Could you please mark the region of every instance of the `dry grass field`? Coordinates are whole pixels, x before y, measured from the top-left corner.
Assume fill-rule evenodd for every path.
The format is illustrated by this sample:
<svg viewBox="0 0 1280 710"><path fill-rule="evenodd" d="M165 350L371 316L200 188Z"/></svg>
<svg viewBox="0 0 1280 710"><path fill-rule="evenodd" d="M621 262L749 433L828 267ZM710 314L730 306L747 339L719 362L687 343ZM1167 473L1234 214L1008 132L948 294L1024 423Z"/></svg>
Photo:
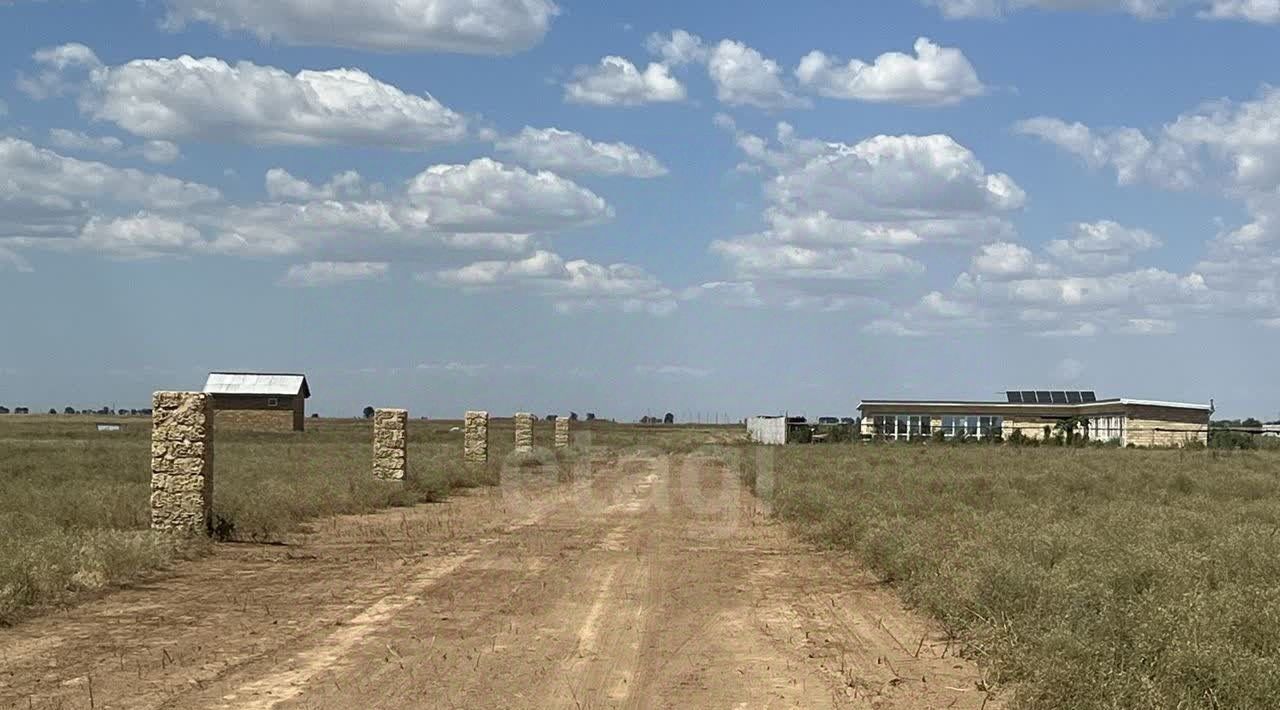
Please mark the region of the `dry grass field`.
<svg viewBox="0 0 1280 710"><path fill-rule="evenodd" d="M27 608L53 604L124 581L201 551L200 542L171 540L148 532L150 483L150 421L146 418L118 419L125 429L118 433L97 433L94 417L0 417L0 530L0 623L8 623ZM461 465L461 434L448 431L456 422L411 422L409 456L413 480L404 486L381 484L370 477L372 423L352 420L311 420L306 434L220 433L216 440L215 513L224 540L274 542L312 518L438 500L455 487L490 483L492 473L469 471ZM498 455L512 445L496 430L493 445Z"/></svg>
<svg viewBox="0 0 1280 710"><path fill-rule="evenodd" d="M150 459L149 418L100 418L80 416L0 416L0 555L0 624L10 623L33 608L57 604L134 578L203 551L200 541L172 539L149 533ZM380 483L371 477L372 422L365 420L312 419L305 433L219 432L215 442L215 516L221 540L274 543L314 518L441 500L454 488L493 484L500 465L513 449L513 428L510 419L493 419L490 432L491 465L484 471L471 470L462 464L462 433L451 431L460 421L409 421L409 467L411 478L405 485ZM595 422L576 426L575 434L607 447L644 445L687 450L708 440L708 430L654 427L642 428ZM550 422L535 424L535 445L550 449L553 435ZM113 433L95 431L96 421L121 422L124 431Z"/></svg>
<svg viewBox="0 0 1280 710"><path fill-rule="evenodd" d="M959 658L938 625L911 611L845 552L814 550L769 517L716 447L743 438L739 429L600 426L580 432L573 451L566 456L503 457L500 485L460 492L442 503L328 517L286 534L258 531L282 543L209 544L207 553L147 578L0 630L0 708L273 708L548 707L764 707L998 710L1003 702L987 690L975 663ZM339 467L346 446L354 469L368 476L359 426L351 428L275 442L304 461L334 447L324 468ZM255 500L253 470L269 461L239 470L240 484L237 524L255 529L247 513L286 511L285 499ZM380 505L387 499L346 494L338 482L323 490L293 489L316 507ZM265 442L251 437L219 444L255 462ZM293 476L337 477L359 492L364 482L302 468ZM419 424L419 449L447 433ZM512 433L499 422L495 443Z"/></svg>
<svg viewBox="0 0 1280 710"><path fill-rule="evenodd" d="M745 577L698 603L709 608L758 593L752 617L778 652L815 660L848 682L841 706L875 698L903 707L925 701L935 684L903 685L905 676L874 680L875 658L857 664L845 657L860 641L831 641L852 628L885 635L883 653L911 633L921 634L896 664L930 661L933 674L959 649L981 665L984 681L955 696L987 704L989 688L1011 706L1035 708L1272 708L1280 700L1280 453L920 445L746 446L737 427L637 427L599 422L575 427L575 451L556 458L562 488L649 500L589 513L559 492L546 500L558 521L555 544L540 531L509 560L484 560L481 570L542 576L582 555L601 556L599 573L621 575L635 564L637 590L675 582L645 575L657 561L636 554L684 556L706 552L701 532L689 537L688 548L667 548L672 532L656 535L654 525L676 526L687 537L706 512L667 490L683 479L715 484L714 465L666 470L681 461L730 460L786 527L835 556L824 562L803 558L813 576L795 583L776 613L812 628L796 638L772 636L778 619L759 617L763 599L779 602L784 576L767 576L769 556L789 549L777 539L762 546L751 515L716 494L713 518L730 517L737 531L713 557ZM123 433L97 433L90 417L0 417L0 625L139 579L211 551L210 543L177 541L148 532L149 420L126 419ZM462 466L458 421L410 421L410 483L381 484L370 477L371 423L362 420L312 420L305 434L220 433L216 442L215 512L225 541L251 543L242 555L213 555L202 560L215 578L226 566L275 557L271 543L289 542L272 571L310 549L338 566L351 547L345 536L325 548L337 528L306 536L311 520L441 500L457 488L492 485L513 461L511 421L496 418L491 425L491 466L475 471ZM378 539L404 534L404 520L455 519L424 507L409 518L359 522L371 560L382 560ZM659 475L615 464L575 483L574 460L619 460L658 466ZM942 624L934 633L878 596L886 583L913 609ZM605 587L601 591L624 617L644 594ZM477 500L467 505L499 518L476 521L480 541L507 510ZM394 546L397 564L412 558L417 532ZM535 444L550 448L551 424L535 426ZM446 549L457 544L451 522L439 534ZM690 611L671 598L673 620ZM583 687L605 681L590 672ZM618 543L622 528L635 540ZM582 536L603 541L582 546Z"/></svg>
<svg viewBox="0 0 1280 710"><path fill-rule="evenodd" d="M982 662L994 682L1012 690L1014 706L1039 708L1280 708L1280 454L1273 452L1155 451L971 446L875 445L745 450L743 474L773 504L775 513L812 541L853 553L899 591L910 605L935 617Z"/></svg>

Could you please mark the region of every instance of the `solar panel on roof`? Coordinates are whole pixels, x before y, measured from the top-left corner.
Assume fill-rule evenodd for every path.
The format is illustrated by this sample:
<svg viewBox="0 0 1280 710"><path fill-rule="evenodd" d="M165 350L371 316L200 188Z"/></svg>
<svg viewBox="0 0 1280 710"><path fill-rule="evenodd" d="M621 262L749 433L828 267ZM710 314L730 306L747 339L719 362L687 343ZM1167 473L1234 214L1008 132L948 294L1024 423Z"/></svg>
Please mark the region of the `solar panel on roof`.
<svg viewBox="0 0 1280 710"><path fill-rule="evenodd" d="M1052 403L1057 404L1068 404L1068 399L1065 391L1053 391L1051 394Z"/></svg>
<svg viewBox="0 0 1280 710"><path fill-rule="evenodd" d="M1082 393L1078 391L1067 391L1066 394L1069 403L1074 404L1079 404L1083 401L1082 397Z"/></svg>
<svg viewBox="0 0 1280 710"><path fill-rule="evenodd" d="M1022 399L1023 403L1032 404L1037 402L1036 392L1032 391L1022 391Z"/></svg>
<svg viewBox="0 0 1280 710"><path fill-rule="evenodd" d="M1023 403L1022 393L1018 391L1007 391L1007 398L1009 403Z"/></svg>
<svg viewBox="0 0 1280 710"><path fill-rule="evenodd" d="M1093 403L1097 401L1096 393L1092 391L1085 391L1081 393L1083 402L1088 403Z"/></svg>
<svg viewBox="0 0 1280 710"><path fill-rule="evenodd" d="M1051 392L1047 391L1036 391L1036 399L1037 403L1044 404L1052 404L1052 397Z"/></svg>

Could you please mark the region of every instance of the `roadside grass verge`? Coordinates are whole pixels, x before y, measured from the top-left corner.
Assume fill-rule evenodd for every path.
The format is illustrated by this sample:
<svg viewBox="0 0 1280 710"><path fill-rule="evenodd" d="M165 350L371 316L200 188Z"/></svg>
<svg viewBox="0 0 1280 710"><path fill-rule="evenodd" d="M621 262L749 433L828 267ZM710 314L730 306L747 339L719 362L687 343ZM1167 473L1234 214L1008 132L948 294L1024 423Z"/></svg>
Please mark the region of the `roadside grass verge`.
<svg viewBox="0 0 1280 710"><path fill-rule="evenodd" d="M906 602L938 619L982 663L995 682L1010 689L1014 706L1037 708L1280 708L1280 455L1273 452L1147 451L1104 449L855 445L744 449L740 459L744 479L772 503L775 514L813 542L849 550L899 590Z"/></svg>
<svg viewBox="0 0 1280 710"><path fill-rule="evenodd" d="M461 421L409 421L409 481L392 485L371 478L372 425L365 420L308 420L306 433L217 432L215 439L214 512L218 540L263 543L282 542L317 518L442 500L457 489L497 484L503 470L563 481L573 474L573 463L587 452L650 448L662 451L691 450L710 441L740 436L727 427L641 427L602 421L574 423L574 450L551 452L554 428L549 421L535 424L536 456L512 457L514 428L510 419L494 418L490 426L490 465L480 468L463 465ZM120 433L100 433L93 427L98 418L74 416L0 417L0 624L9 624L40 609L70 602L83 594L122 584L209 550L209 541L171 538L149 532L150 422L147 418L112 419L125 425Z"/></svg>
<svg viewBox="0 0 1280 710"><path fill-rule="evenodd" d="M145 419L127 419L125 432L103 435L93 430L93 421L78 417L34 417L0 423L0 604L0 624L8 624L43 607L65 603L82 594L121 584L208 550L208 541L171 538L149 532L150 462L150 422ZM409 433L409 481L402 485L375 481L371 474L371 424L362 421L310 420L306 434L219 433L215 441L214 512L221 539L254 542L280 542L314 518L443 500L452 490L496 483L505 441L492 440L491 466L476 468L462 465L460 433L449 431L457 423L412 421Z"/></svg>

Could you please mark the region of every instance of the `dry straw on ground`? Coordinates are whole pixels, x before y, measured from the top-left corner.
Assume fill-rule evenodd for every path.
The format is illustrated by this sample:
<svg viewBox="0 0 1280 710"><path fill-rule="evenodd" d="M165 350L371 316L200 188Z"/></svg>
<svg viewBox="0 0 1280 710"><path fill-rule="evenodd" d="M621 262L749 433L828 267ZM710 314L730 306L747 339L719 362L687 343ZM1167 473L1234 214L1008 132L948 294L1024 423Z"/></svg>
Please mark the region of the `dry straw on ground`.
<svg viewBox="0 0 1280 710"><path fill-rule="evenodd" d="M149 532L151 518L151 421L144 418L123 419L124 432L107 434L96 432L93 420L77 417L31 417L0 419L0 545L0 624L13 620L30 608L53 604L166 566L179 557L200 552L204 543ZM309 421L307 433L218 433L213 510L213 525L220 538L249 541L281 541L311 518L442 499L454 487L494 483L497 478L497 466L466 467L460 462L461 436L448 430L457 423L410 422L408 465L415 475L404 486L382 486L370 476L371 421Z"/></svg>
<svg viewBox="0 0 1280 710"><path fill-rule="evenodd" d="M785 447L746 455L744 470L781 516L814 541L850 550L898 588L909 602L943 621L1014 695L1016 706L1043 708L1280 708L1280 469L1280 456L1273 452L1156 451L927 445Z"/></svg>

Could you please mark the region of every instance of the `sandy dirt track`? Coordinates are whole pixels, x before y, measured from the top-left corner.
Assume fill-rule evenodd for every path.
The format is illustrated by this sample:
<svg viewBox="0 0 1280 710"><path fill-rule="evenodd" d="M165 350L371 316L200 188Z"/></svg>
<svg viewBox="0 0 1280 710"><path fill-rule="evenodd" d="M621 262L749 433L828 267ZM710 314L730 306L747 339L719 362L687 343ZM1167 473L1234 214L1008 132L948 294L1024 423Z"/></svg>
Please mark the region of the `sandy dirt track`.
<svg viewBox="0 0 1280 710"><path fill-rule="evenodd" d="M956 656L936 628L904 610L897 598L844 556L807 549L769 519L728 468L713 458L652 453L580 462L569 482L553 483L539 473L509 474L501 487L455 498L448 503L323 521L310 533L285 546L223 545L210 557L184 564L175 573L0 632L0 707L31 708L827 708L992 708L1000 704L984 692L975 665Z"/></svg>

